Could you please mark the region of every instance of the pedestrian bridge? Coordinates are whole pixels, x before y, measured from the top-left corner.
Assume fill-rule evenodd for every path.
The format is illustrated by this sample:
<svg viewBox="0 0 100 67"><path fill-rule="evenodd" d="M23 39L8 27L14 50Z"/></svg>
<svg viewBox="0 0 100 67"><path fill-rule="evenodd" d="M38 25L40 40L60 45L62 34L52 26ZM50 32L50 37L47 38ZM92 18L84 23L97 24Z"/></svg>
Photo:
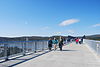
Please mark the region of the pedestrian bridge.
<svg viewBox="0 0 100 67"><path fill-rule="evenodd" d="M77 44L74 42L68 44L64 46L63 45L63 50L61 51L60 52L59 47L55 52L54 50L50 51L44 49L43 51L38 51L35 53L30 53L24 56L22 56L12 59L12 57L10 57L8 61L4 61L0 62L0 67L14 67L12 66L17 67L100 67L100 47L99 49L100 45L100 42L96 41L89 40L85 40L83 44ZM15 57L14 55L13 57Z"/></svg>

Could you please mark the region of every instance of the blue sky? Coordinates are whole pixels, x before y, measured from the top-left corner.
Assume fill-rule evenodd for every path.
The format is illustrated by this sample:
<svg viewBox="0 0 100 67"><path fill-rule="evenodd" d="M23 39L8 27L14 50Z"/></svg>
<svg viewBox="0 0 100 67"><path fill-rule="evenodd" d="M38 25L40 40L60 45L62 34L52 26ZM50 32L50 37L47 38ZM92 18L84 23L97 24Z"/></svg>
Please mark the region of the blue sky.
<svg viewBox="0 0 100 67"><path fill-rule="evenodd" d="M72 35L76 36L85 35L100 34L100 0L0 0L0 36L4 37L27 36L44 36L61 35Z"/></svg>

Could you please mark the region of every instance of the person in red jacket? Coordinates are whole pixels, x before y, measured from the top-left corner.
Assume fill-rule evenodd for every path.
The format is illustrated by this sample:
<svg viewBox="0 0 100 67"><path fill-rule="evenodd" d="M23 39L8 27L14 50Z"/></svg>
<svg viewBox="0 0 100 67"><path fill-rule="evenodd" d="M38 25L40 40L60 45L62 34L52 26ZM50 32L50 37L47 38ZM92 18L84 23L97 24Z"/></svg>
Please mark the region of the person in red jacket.
<svg viewBox="0 0 100 67"><path fill-rule="evenodd" d="M76 44L80 43L79 42L79 38L76 39Z"/></svg>

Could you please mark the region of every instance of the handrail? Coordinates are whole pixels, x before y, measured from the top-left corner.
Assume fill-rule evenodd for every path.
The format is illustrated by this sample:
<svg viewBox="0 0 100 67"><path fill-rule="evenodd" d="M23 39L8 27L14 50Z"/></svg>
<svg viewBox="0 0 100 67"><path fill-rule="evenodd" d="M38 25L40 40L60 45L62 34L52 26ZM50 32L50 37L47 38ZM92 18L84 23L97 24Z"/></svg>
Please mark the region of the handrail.
<svg viewBox="0 0 100 67"><path fill-rule="evenodd" d="M8 60L10 56L11 57L19 55L24 55L22 56L27 55L27 53L34 52L34 53L40 51L42 51L48 48L47 44L48 46L48 41L46 40L33 40L29 41L10 41L0 42L0 59L3 59Z"/></svg>
<svg viewBox="0 0 100 67"><path fill-rule="evenodd" d="M99 57L100 55L100 41L93 40L89 40L85 39L84 41L91 50L95 52Z"/></svg>

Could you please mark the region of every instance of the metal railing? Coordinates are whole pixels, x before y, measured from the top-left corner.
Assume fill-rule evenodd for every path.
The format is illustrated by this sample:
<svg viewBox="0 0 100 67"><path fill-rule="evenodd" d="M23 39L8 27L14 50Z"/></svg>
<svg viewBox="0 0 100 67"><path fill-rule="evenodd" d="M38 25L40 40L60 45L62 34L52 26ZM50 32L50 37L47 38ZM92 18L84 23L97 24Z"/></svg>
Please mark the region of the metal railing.
<svg viewBox="0 0 100 67"><path fill-rule="evenodd" d="M18 56L19 55L23 55L23 56L28 54L29 53L33 53L31 52L35 53L39 51L42 51L48 48L48 41L44 40L34 40L32 41L12 41L4 42L0 42L0 60L4 60L3 59L7 60L12 57Z"/></svg>
<svg viewBox="0 0 100 67"><path fill-rule="evenodd" d="M89 40L85 39L84 41L95 53L100 56L100 41L93 40Z"/></svg>

